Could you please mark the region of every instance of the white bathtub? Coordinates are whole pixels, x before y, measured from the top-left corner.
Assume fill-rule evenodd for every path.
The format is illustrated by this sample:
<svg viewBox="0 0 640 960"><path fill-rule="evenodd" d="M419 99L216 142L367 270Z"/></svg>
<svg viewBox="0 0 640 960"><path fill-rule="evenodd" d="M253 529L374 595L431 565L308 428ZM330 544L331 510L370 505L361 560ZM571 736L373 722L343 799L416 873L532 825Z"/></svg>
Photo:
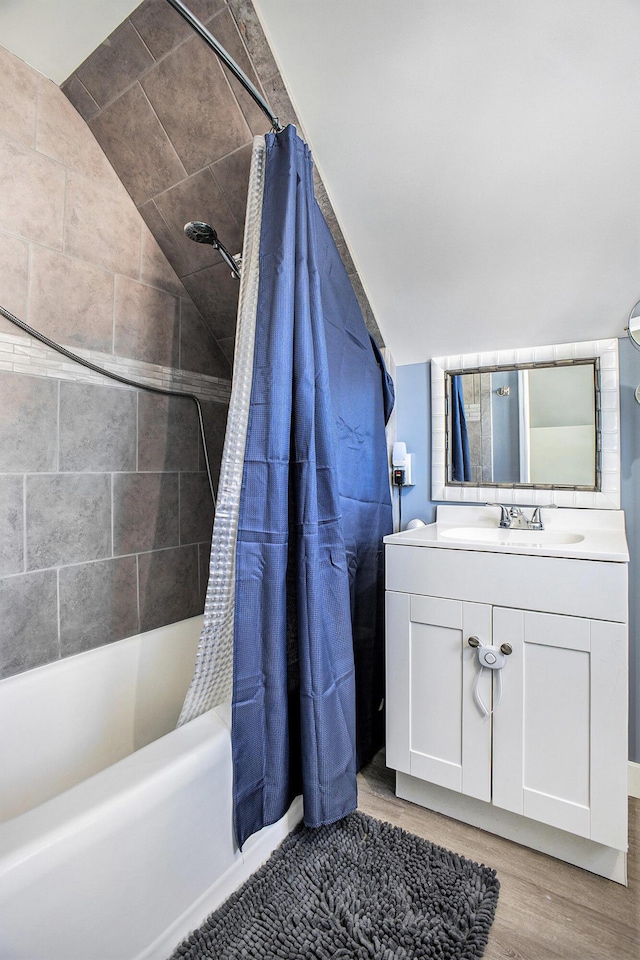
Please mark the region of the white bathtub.
<svg viewBox="0 0 640 960"><path fill-rule="evenodd" d="M279 823L262 831L247 843L242 854L235 847L232 830L231 753L228 708L217 708L174 731L173 727L189 680L202 619L198 617L57 662L0 682L0 793L4 822L0 824L0 957L4 960L166 960L175 946L255 870L302 817L299 798Z"/></svg>

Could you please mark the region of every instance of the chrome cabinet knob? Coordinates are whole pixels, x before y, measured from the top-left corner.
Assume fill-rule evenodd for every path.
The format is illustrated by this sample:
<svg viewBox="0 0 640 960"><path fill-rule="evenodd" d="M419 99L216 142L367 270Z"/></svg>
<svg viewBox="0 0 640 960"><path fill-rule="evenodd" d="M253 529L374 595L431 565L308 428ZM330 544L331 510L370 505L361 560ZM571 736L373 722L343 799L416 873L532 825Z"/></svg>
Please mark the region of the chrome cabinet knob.
<svg viewBox="0 0 640 960"><path fill-rule="evenodd" d="M513 650L512 646L508 643L504 642L506 643L501 644L500 649L500 650L503 654L507 656L511 654Z"/></svg>
<svg viewBox="0 0 640 960"><path fill-rule="evenodd" d="M473 648L477 648L480 646L480 642L479 638L475 636L472 636L468 638L468 645Z"/></svg>

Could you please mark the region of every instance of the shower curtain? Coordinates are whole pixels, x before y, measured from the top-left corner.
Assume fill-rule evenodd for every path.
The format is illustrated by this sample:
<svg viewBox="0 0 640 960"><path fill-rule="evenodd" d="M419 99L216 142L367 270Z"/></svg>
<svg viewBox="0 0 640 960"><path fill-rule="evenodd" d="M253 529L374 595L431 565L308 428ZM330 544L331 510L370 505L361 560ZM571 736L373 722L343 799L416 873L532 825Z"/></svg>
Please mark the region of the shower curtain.
<svg viewBox="0 0 640 960"><path fill-rule="evenodd" d="M370 339L348 277L313 194L312 159L291 125L278 134L256 139L253 152L262 150L263 160L252 177L246 224L234 377L214 531L205 620L193 681L181 717L181 722L220 702L231 685L235 831L239 845L263 826L280 819L297 793L303 793L305 822L312 827L337 820L356 808L356 769L381 745L384 683L382 537L393 530L384 426L393 406L393 390L377 348ZM233 561L234 586L220 586ZM233 677L228 669L233 631Z"/></svg>

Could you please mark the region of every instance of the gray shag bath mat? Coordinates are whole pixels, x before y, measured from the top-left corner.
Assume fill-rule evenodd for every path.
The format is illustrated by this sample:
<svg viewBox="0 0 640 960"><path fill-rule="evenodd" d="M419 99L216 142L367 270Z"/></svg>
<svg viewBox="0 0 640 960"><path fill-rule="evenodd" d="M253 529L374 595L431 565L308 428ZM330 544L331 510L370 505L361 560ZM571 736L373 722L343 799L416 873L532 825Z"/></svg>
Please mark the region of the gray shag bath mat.
<svg viewBox="0 0 640 960"><path fill-rule="evenodd" d="M356 812L336 823L319 829L299 828L289 835L268 861L174 952L170 960L299 960L306 957L321 960L470 960L483 955L497 903L499 884L493 869L479 865L391 825Z"/></svg>

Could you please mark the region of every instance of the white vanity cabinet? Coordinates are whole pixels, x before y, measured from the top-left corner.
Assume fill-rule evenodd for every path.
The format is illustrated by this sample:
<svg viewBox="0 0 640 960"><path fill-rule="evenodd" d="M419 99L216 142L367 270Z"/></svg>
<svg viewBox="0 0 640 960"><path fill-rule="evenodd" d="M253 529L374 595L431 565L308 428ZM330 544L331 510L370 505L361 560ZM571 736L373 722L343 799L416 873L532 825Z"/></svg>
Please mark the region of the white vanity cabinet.
<svg viewBox="0 0 640 960"><path fill-rule="evenodd" d="M387 539L387 626L387 765L396 770L398 795L537 848L624 883L627 840L627 570L624 562L504 553L432 545L401 534ZM502 695L499 703L497 673L480 667L477 652L467 641L476 636L483 645L511 645L502 673ZM485 715L473 693L480 673L477 694L492 713Z"/></svg>

